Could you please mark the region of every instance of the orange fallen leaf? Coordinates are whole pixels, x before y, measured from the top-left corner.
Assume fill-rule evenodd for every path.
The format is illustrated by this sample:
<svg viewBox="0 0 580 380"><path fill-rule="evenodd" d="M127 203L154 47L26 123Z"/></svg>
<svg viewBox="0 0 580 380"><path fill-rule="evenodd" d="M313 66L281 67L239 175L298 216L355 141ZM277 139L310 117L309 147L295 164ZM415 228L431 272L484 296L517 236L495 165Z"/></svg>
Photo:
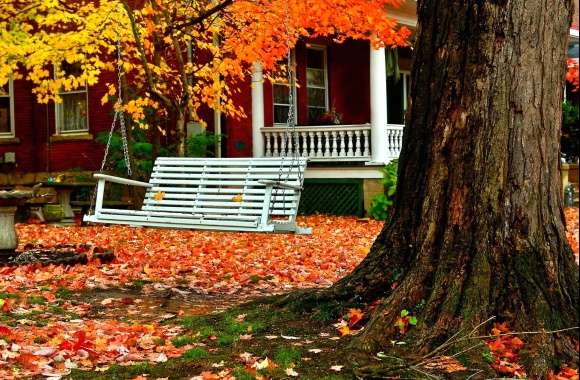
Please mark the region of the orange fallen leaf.
<svg viewBox="0 0 580 380"><path fill-rule="evenodd" d="M159 201L163 200L165 195L165 192L159 191L157 192L156 192L154 196L154 200Z"/></svg>

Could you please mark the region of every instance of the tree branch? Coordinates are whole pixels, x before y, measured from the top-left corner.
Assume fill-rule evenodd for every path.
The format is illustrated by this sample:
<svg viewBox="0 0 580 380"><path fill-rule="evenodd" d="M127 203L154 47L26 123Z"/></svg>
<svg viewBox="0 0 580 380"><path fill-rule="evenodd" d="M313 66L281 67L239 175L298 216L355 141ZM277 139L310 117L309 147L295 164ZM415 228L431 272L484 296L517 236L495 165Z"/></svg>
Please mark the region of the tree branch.
<svg viewBox="0 0 580 380"><path fill-rule="evenodd" d="M121 0L121 2L126 11L130 21L132 31L137 49L139 53L144 70L148 86L151 92L155 94L158 98L164 102L169 108L173 108L173 104L171 100L157 90L151 71L149 67L147 59L143 45L140 38L139 33L133 12L126 0Z"/></svg>
<svg viewBox="0 0 580 380"><path fill-rule="evenodd" d="M198 16L186 21L179 23L174 24L176 25L169 26L165 32L166 35L170 34L173 30L177 29L181 29L198 24L210 17L214 14L219 12L223 10L229 6L233 4L234 0L225 0L212 8L204 12Z"/></svg>

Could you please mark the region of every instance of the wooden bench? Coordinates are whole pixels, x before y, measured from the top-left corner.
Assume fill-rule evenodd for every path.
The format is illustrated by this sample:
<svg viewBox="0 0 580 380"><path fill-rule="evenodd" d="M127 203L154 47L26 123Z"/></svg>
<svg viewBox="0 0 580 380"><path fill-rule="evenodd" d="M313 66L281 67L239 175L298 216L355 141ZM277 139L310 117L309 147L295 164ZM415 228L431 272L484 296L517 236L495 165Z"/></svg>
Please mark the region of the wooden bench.
<svg viewBox="0 0 580 380"><path fill-rule="evenodd" d="M100 174L93 175L98 180L95 213L84 217L84 221L96 223L125 224L135 226L265 232L281 231L308 234L312 230L296 226L296 218L303 182L303 175L307 162L307 158L221 158L217 159L199 158L182 158L160 157L156 161L148 183ZM103 207L103 195L106 182L145 187L147 190L141 210L125 210Z"/></svg>

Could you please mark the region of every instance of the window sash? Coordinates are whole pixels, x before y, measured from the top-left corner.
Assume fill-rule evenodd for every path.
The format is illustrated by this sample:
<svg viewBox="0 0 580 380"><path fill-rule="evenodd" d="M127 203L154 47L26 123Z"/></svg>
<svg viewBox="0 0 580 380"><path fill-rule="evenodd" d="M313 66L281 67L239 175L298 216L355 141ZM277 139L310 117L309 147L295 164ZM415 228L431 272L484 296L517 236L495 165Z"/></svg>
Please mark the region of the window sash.
<svg viewBox="0 0 580 380"><path fill-rule="evenodd" d="M55 104L55 129L57 135L74 134L85 133L89 131L89 120L88 97L88 87L85 83L85 86L78 89L67 91L59 91L58 94L61 98L63 102ZM66 109L71 106L66 104L65 97L84 94L81 107L85 110L68 110ZM71 117L71 113L77 120L71 121L66 119ZM77 127L75 128L70 128L71 125ZM56 70L54 70L56 79Z"/></svg>
<svg viewBox="0 0 580 380"><path fill-rule="evenodd" d="M394 88L390 84L392 76L387 76L387 123L396 125L405 123L405 117L408 106L408 98L410 82L410 71L401 71L399 80ZM399 108L393 109L394 104Z"/></svg>
<svg viewBox="0 0 580 380"><path fill-rule="evenodd" d="M4 91L0 94L0 98L8 99L8 104L6 116L7 122L7 130L0 130L0 138L13 138L15 135L15 118L14 99L14 95L13 80L14 79L10 78L7 84L7 92Z"/></svg>
<svg viewBox="0 0 580 380"><path fill-rule="evenodd" d="M56 104L56 116L57 134L70 134L86 132L89 130L88 125L88 97L86 91L77 91L73 92L63 92L58 94L62 99L62 103ZM81 95L81 101L75 108L75 104L67 103L67 98L79 101L77 95Z"/></svg>
<svg viewBox="0 0 580 380"><path fill-rule="evenodd" d="M294 117L296 121L298 117L297 106L297 96L296 85L292 86L287 83L275 82L272 85L272 100L273 104L272 108L273 112L273 125L283 125L287 124L287 119L288 111L289 107L293 107L294 111ZM276 101L276 87L282 87L285 92L289 93L289 91L292 91L292 105L288 102L280 102ZM283 119L277 119L278 115L276 111L283 107L286 109ZM291 64L295 64L296 60L295 53L296 52L292 51L291 60ZM289 95L287 98L289 99Z"/></svg>
<svg viewBox="0 0 580 380"><path fill-rule="evenodd" d="M306 70L307 76L306 85L307 101L308 119L309 123L317 121L310 119L311 111L322 111L322 114L328 112L329 104L328 74L328 66L327 47L320 45L310 45L306 49L315 50L322 52L323 68L317 67L308 67L308 60L306 63ZM317 90L324 90L324 105L318 104L309 104L308 102L310 97L309 92L310 89ZM310 72L322 73L323 79L323 86L308 79L308 73Z"/></svg>

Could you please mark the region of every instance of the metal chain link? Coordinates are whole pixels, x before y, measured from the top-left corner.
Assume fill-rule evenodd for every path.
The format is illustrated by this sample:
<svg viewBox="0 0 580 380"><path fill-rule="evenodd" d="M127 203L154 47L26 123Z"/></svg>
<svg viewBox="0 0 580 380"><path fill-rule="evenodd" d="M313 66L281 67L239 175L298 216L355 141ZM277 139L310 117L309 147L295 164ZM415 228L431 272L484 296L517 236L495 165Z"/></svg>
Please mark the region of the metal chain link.
<svg viewBox="0 0 580 380"><path fill-rule="evenodd" d="M298 171L298 183L302 183L303 175L303 171L299 161L299 140L296 128L296 117L294 103L294 91L296 78L295 77L294 63L292 57L292 49L290 37L290 12L289 1L286 4L286 16L284 24L287 38L286 42L287 46L287 76L289 92L289 98L288 102L290 106L288 111L286 127L283 140L282 159L287 157L286 151L290 149L290 141L293 141L292 148L292 159L290 167L286 174L285 181L288 181L293 170L296 167ZM281 189L279 186L274 188L269 207L269 213L271 213L275 199L278 195L279 191L282 190L282 204L285 204L286 200L287 189ZM278 183L282 183L283 171L283 159L279 168L278 177Z"/></svg>
<svg viewBox="0 0 580 380"><path fill-rule="evenodd" d="M100 169L100 172L103 172L106 164L111 144L112 138L117 122L119 120L124 159L126 165L128 177L132 175L131 164L129 154L127 132L124 116L124 112L122 107L123 103L122 94L122 81L123 73L122 62L121 39L119 36L116 45L117 67L117 82L118 96L117 101L114 107L115 110L104 154ZM91 198L89 210L89 214L92 214L93 209L96 197L97 186L96 185Z"/></svg>

